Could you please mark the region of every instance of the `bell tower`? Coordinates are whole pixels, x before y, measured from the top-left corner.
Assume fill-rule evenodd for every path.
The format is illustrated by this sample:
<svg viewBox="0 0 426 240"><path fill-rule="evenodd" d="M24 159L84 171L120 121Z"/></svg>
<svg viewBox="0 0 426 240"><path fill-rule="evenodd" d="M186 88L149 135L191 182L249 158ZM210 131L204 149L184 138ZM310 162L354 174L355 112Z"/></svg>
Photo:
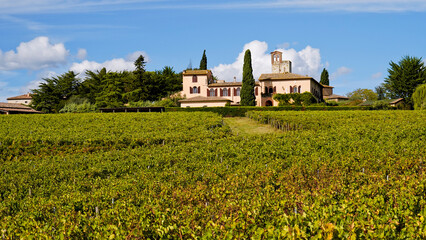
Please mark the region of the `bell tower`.
<svg viewBox="0 0 426 240"><path fill-rule="evenodd" d="M278 51L273 51L275 52L271 52L271 57L272 73L290 73L292 72L292 68L291 61L287 60L283 61L282 58L282 52Z"/></svg>

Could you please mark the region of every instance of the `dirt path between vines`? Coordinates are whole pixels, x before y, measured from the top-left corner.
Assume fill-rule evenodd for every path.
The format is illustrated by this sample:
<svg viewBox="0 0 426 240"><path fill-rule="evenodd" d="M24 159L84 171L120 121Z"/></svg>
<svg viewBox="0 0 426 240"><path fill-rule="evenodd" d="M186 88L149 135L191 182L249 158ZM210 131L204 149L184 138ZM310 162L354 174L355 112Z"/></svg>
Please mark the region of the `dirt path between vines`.
<svg viewBox="0 0 426 240"><path fill-rule="evenodd" d="M232 131L234 135L254 135L265 134L282 133L281 131L274 128L266 124L261 124L256 121L246 117L231 117L227 118L224 118L224 123L231 127L231 131Z"/></svg>

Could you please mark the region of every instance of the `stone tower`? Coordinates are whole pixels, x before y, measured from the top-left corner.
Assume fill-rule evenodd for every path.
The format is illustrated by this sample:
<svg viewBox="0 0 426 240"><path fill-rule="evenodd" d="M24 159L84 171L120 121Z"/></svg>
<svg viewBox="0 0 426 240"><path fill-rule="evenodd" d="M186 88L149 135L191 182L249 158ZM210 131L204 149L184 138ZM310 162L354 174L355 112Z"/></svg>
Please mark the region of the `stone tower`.
<svg viewBox="0 0 426 240"><path fill-rule="evenodd" d="M275 52L271 52L271 57L272 73L290 73L292 72L292 68L291 61L287 60L283 61L282 58L282 52L278 51L273 51Z"/></svg>

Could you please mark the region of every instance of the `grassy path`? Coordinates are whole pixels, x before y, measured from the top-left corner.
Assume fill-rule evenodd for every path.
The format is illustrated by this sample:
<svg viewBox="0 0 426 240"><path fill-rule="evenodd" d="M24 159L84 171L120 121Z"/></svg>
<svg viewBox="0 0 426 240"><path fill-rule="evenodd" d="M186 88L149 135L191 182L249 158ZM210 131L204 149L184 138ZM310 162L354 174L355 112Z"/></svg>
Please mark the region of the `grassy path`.
<svg viewBox="0 0 426 240"><path fill-rule="evenodd" d="M231 128L232 132L236 135L256 135L263 134L280 133L282 132L270 126L265 124L261 124L249 118L245 117L232 117L230 118L224 118L224 122Z"/></svg>

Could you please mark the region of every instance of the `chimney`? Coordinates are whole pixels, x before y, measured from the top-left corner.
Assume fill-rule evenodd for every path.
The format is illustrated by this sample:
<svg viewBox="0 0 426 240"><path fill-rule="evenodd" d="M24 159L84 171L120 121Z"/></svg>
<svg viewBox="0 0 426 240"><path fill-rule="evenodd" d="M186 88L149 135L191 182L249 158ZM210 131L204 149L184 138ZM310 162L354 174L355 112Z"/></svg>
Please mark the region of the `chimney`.
<svg viewBox="0 0 426 240"><path fill-rule="evenodd" d="M234 76L234 84L236 81L236 76Z"/></svg>

